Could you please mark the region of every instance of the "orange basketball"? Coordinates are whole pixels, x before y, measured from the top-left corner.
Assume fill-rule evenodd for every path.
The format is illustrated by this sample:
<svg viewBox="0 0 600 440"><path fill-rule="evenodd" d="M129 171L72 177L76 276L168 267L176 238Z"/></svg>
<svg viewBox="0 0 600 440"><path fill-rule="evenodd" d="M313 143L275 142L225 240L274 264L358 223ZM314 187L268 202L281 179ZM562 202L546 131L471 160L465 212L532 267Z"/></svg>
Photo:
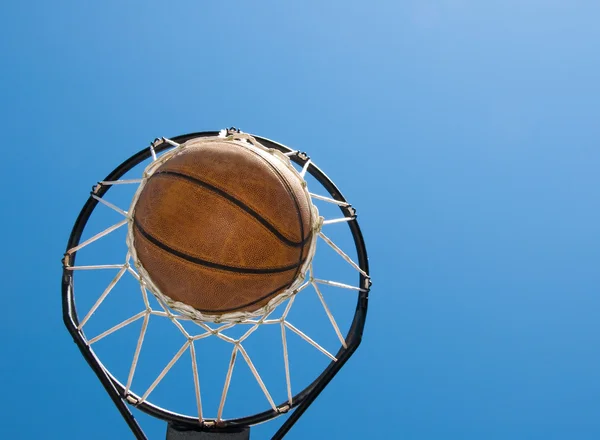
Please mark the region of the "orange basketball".
<svg viewBox="0 0 600 440"><path fill-rule="evenodd" d="M209 142L196 139L186 143L180 150L158 167L145 183L134 206L132 227L133 243L138 260L157 289L172 300L186 304L205 314L217 315L234 312L251 312L261 308L295 282L308 255L312 235L311 204L300 178L278 157L256 146L226 140Z"/></svg>

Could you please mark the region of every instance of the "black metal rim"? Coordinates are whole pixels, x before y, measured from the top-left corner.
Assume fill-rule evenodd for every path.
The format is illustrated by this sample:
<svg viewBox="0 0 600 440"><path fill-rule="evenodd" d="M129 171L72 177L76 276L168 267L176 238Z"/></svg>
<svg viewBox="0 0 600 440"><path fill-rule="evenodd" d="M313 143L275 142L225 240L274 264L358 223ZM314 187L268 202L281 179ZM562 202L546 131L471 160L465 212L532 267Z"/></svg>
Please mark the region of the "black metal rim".
<svg viewBox="0 0 600 440"><path fill-rule="evenodd" d="M294 396L289 410L295 408L291 415L275 434L273 439L281 439L339 371L359 346L365 325L370 279L359 273L359 286L365 289L359 293L355 314L349 331L346 337L347 348L340 347L336 355L337 362L332 361L318 377L303 390ZM125 389L122 384L104 370L94 353L90 348L82 332L78 330L78 317L74 302L73 271L68 270L63 261L62 290L63 320L68 330L84 357L99 379L133 432L138 439L147 439L126 403ZM130 157L109 174L104 180L109 181L117 180L130 170L152 156L152 148L158 153L173 146L158 138L153 144ZM196 418L172 412L148 402L144 402L135 406L146 413L169 422L186 426L192 429L203 430ZM352 207L340 206L343 216L354 218L347 222L356 246L358 264L365 273L369 273L367 253L363 237ZM68 250L78 245L88 220L99 202L90 196L84 205L73 227L67 245ZM249 426L269 420L283 414L279 411L268 410L251 416L221 421L215 429L226 429L238 426ZM346 201L334 183L316 166L311 162L306 169L329 193L332 198L342 202ZM219 132L211 131L181 135L170 139L177 143L182 143L195 138L216 136ZM276 149L284 153L293 152L290 148L271 140L259 136L251 135L266 147ZM304 166L310 158L304 153L297 153L289 158L300 166ZM103 197L111 186L100 185L92 192L98 197ZM70 264L73 265L76 257L76 252L70 255ZM286 407L285 401L277 407Z"/></svg>

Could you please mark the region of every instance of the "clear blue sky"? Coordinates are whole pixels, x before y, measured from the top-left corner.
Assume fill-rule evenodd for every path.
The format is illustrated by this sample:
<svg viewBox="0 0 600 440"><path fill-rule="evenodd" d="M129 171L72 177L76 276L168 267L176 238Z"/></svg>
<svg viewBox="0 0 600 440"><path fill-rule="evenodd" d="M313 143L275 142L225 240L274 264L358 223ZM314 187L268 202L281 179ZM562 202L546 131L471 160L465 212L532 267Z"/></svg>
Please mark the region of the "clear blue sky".
<svg viewBox="0 0 600 440"><path fill-rule="evenodd" d="M402 2L311 1L295 2L146 2L16 1L2 3L0 115L3 136L4 188L0 193L4 239L0 372L3 386L1 438L129 438L128 430L63 327L60 306L60 260L71 228L92 184L155 137L236 126L309 152L359 210L359 218L367 243L374 282L363 346L292 431L288 438L509 439L600 439L600 172L600 50L599 3L594 1L409 0ZM150 438L164 438L164 424L141 418ZM253 439L264 438L278 423L257 428Z"/></svg>

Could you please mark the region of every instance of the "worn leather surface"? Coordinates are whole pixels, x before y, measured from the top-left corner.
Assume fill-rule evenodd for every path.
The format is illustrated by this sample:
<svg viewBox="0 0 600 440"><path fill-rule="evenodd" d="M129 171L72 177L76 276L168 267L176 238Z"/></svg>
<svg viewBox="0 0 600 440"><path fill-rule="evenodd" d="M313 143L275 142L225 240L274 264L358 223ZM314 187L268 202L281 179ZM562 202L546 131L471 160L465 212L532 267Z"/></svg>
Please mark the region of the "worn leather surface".
<svg viewBox="0 0 600 440"><path fill-rule="evenodd" d="M183 151L163 164L146 183L134 209L134 244L139 259L153 281L164 294L206 313L216 314L234 311L252 311L261 307L293 282L307 253L311 232L309 203L299 181L285 165L268 153L260 150L251 150L227 141L206 144L192 141Z"/></svg>

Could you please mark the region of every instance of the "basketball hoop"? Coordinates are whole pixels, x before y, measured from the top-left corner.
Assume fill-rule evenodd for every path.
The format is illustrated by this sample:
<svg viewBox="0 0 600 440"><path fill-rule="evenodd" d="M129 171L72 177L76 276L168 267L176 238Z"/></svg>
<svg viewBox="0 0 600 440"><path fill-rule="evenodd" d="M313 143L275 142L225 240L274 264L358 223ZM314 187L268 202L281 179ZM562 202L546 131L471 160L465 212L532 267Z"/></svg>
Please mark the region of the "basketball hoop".
<svg viewBox="0 0 600 440"><path fill-rule="evenodd" d="M303 153L262 137L246 134L234 129L206 132L159 139L124 162L95 186L74 225L63 261L62 293L64 322L79 348L137 438L146 438L128 406L134 407L168 422L171 438L177 438L175 432L184 431L238 433L247 436L248 427L274 418L293 410L273 438L282 438L354 352L360 343L365 322L370 282L366 249L356 218L356 211L344 198L331 180ZM173 298L158 285L145 266L135 244L133 221L135 211L145 187L158 169L188 147L227 143L263 155L286 168L302 187L310 208L310 233L305 255L292 282L272 295L267 302L252 310L241 309L222 313L207 313ZM151 319L170 322L186 340L149 386L134 390L134 381ZM212 337L231 345L231 353L216 414L207 414L203 405L202 380L197 359L197 343ZM261 327L274 326L280 328L278 340L283 354L282 367L285 374L285 396L273 396L245 346ZM196 407L186 413L173 411L151 402L150 396L174 365L183 362L185 352L189 352ZM237 358L243 359L269 405L269 409L240 417L227 417L225 406ZM141 310L93 336L86 335L88 322L98 311L114 289L126 276L138 285L137 291L124 294L139 299ZM290 323L289 316L297 299L309 294L315 295L340 345L336 351L324 347L306 331ZM330 361L320 374L299 392L293 386L290 372L292 368L288 353L290 334L294 334ZM107 368L96 351L94 344L108 337L115 337L133 324L142 322L127 373L123 378ZM97 263L77 265L75 261L78 253L89 245L104 240L123 229L127 230L122 262L104 261L108 254L95 256ZM75 299L89 292L76 293L75 274L111 270L117 273L87 310L78 309ZM358 275L353 284L321 277L315 261L321 245L334 252ZM349 320L348 331L344 336L322 290L325 286L355 293L354 314ZM111 211L122 217L119 221L81 241L92 213L102 209ZM324 232L329 228L348 227L354 247L356 261ZM136 189L127 210L104 198L108 191L115 186L130 186ZM338 208L341 216L330 218L321 216L315 202ZM139 172L138 177L124 178L125 174ZM234 336L230 332L241 328L245 331ZM306 183L309 175L317 188ZM149 164L141 169L143 162L148 160Z"/></svg>

